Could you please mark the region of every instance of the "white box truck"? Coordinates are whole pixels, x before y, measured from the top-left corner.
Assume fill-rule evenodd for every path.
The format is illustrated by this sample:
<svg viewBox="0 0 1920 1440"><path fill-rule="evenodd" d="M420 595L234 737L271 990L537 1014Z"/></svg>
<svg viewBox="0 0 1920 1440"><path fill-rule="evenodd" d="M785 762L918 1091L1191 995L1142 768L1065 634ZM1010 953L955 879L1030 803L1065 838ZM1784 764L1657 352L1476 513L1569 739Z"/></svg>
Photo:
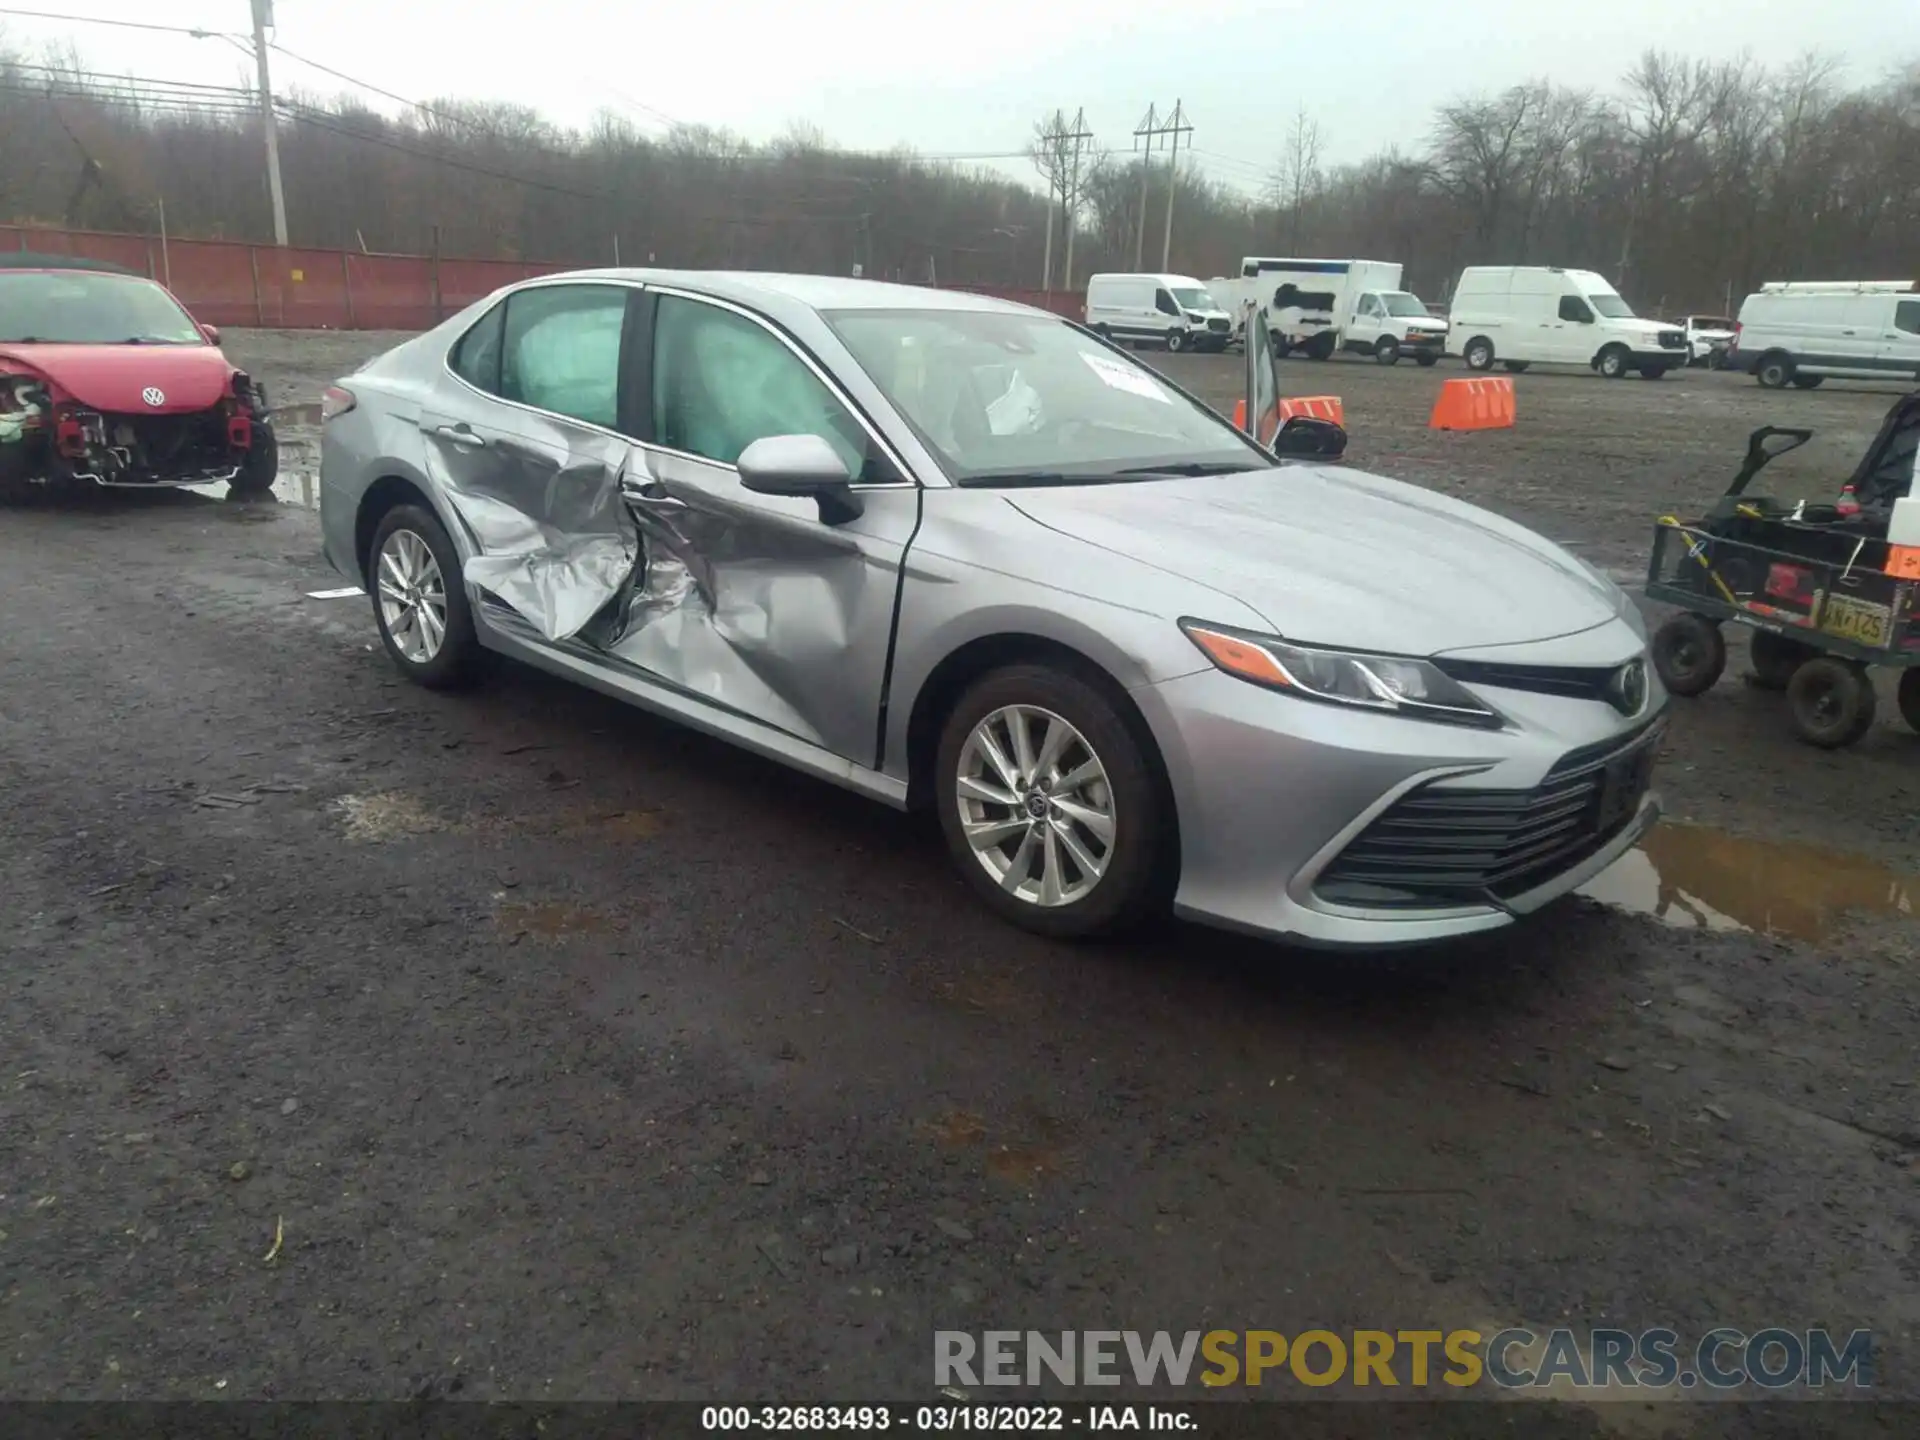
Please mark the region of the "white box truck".
<svg viewBox="0 0 1920 1440"><path fill-rule="evenodd" d="M1208 289L1239 317L1250 303L1265 311L1279 357L1297 350L1314 359L1325 359L1342 349L1364 352L1389 365L1408 355L1423 365L1433 365L1444 352L1448 322L1434 316L1419 298L1401 288L1403 265L1391 262L1243 256L1238 277L1210 280Z"/></svg>
<svg viewBox="0 0 1920 1440"><path fill-rule="evenodd" d="M1450 313L1452 341L1470 369L1485 372L1497 363L1517 374L1535 363L1584 365L1611 379L1636 371L1651 380L1689 363L1686 333L1680 327L1638 317L1610 283L1597 273L1572 268L1498 266L1465 268L1453 295Z"/></svg>

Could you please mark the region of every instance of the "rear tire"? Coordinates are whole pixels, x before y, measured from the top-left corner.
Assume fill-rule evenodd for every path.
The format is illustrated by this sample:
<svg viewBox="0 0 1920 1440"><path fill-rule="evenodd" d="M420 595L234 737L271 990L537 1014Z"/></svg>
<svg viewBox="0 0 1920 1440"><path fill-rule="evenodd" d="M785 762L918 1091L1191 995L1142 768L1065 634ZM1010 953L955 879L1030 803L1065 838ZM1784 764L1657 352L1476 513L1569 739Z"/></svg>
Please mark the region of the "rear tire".
<svg viewBox="0 0 1920 1440"><path fill-rule="evenodd" d="M1897 702L1902 717L1910 728L1920 732L1920 668L1910 667L1902 672L1897 689Z"/></svg>
<svg viewBox="0 0 1920 1440"><path fill-rule="evenodd" d="M1374 356L1377 362L1384 366L1393 366L1400 360L1401 354L1399 343L1395 338L1388 336L1380 339L1374 348Z"/></svg>
<svg viewBox="0 0 1920 1440"><path fill-rule="evenodd" d="M1751 681L1757 688L1772 691L1786 691L1797 669L1816 653L1809 647L1788 637L1766 630L1755 630L1750 641Z"/></svg>
<svg viewBox="0 0 1920 1440"><path fill-rule="evenodd" d="M1596 368L1603 377L1611 380L1624 378L1630 368L1631 356L1624 346L1610 345L1600 352L1596 361Z"/></svg>
<svg viewBox="0 0 1920 1440"><path fill-rule="evenodd" d="M252 430L252 443L240 470L228 484L228 498L238 500L260 499L270 495L278 473L277 436L271 427L256 423Z"/></svg>
<svg viewBox="0 0 1920 1440"><path fill-rule="evenodd" d="M1855 744L1870 731L1875 717L1876 699L1870 676L1864 666L1830 656L1818 656L1798 667L1788 688L1788 703L1796 732L1805 742L1823 749L1841 749Z"/></svg>
<svg viewBox="0 0 1920 1440"><path fill-rule="evenodd" d="M410 679L429 689L456 689L470 684L479 674L482 658L457 552L444 527L430 511L419 505L401 505L385 514L369 546L368 586L382 643L395 666ZM402 604L406 596L418 596L418 604Z"/></svg>
<svg viewBox="0 0 1920 1440"><path fill-rule="evenodd" d="M1653 663L1664 685L1671 694L1682 697L1694 697L1711 688L1723 673L1726 661L1726 641L1718 626L1698 615L1684 613L1668 619L1654 634L1651 647Z"/></svg>
<svg viewBox="0 0 1920 1440"><path fill-rule="evenodd" d="M1784 354L1775 353L1763 356L1755 368L1754 374L1758 383L1765 388L1776 389L1783 388L1793 379L1794 369L1791 359Z"/></svg>
<svg viewBox="0 0 1920 1440"><path fill-rule="evenodd" d="M1462 353L1465 364L1470 370L1485 371L1491 368L1495 357L1493 343L1485 337L1477 337L1467 343Z"/></svg>
<svg viewBox="0 0 1920 1440"><path fill-rule="evenodd" d="M989 673L967 690L944 724L936 758L936 805L949 852L963 878L990 910L1016 926L1050 937L1073 940L1114 933L1142 919L1164 902L1173 873L1171 815L1150 751L1115 699L1088 678L1042 663L1019 663ZM1038 774L1022 771L1022 756L1008 726L1026 726L1028 761L1042 759L1049 726L1064 724L1070 735L1050 765ZM1100 777L1061 786L1059 770L1084 776L1091 767ZM1041 791L1032 786L1049 778L1055 782Z"/></svg>

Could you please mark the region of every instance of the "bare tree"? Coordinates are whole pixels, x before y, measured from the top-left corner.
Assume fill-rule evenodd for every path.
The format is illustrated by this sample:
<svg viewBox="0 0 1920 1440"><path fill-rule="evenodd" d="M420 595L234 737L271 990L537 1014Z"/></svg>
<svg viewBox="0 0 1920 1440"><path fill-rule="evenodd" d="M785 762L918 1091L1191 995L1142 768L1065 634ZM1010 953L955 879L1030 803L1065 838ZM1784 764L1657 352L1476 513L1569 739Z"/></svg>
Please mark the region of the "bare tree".
<svg viewBox="0 0 1920 1440"><path fill-rule="evenodd" d="M1307 205L1318 196L1324 178L1320 169L1321 133L1319 124L1303 106L1297 111L1271 182L1270 196L1277 209L1284 209L1290 217L1289 248L1298 255L1302 245L1302 228Z"/></svg>

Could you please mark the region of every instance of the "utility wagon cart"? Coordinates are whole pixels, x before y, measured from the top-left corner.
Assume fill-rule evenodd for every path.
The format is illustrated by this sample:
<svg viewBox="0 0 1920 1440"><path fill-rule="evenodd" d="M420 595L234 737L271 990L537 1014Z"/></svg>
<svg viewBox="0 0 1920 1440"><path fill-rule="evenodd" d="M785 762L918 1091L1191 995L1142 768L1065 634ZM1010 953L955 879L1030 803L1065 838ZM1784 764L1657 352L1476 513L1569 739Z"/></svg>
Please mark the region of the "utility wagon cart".
<svg viewBox="0 0 1920 1440"><path fill-rule="evenodd" d="M1828 749L1853 745L1870 730L1877 706L1870 667L1899 668L1898 704L1906 723L1920 731L1920 549L1889 545L1885 535L1894 500L1906 495L1913 480L1916 440L1920 438L1920 391L1895 403L1837 504L1783 503L1745 493L1755 477L1772 460L1808 442L1811 430L1764 427L1752 433L1744 463L1729 488L1704 518L1688 521L1665 515L1656 525L1646 587L1649 598L1681 609L1653 635L1652 660L1669 692L1681 697L1701 695L1718 681L1726 664L1725 622L1750 626L1754 684L1785 692L1794 728L1806 742Z"/></svg>

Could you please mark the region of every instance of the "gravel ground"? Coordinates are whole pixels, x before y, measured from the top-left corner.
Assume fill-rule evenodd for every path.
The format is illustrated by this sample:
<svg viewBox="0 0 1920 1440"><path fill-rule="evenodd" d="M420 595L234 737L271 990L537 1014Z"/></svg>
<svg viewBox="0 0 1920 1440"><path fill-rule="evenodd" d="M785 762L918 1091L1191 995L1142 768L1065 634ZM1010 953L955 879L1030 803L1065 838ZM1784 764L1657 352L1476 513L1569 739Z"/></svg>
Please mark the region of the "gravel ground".
<svg viewBox="0 0 1920 1440"><path fill-rule="evenodd" d="M1920 1141L1911 903L1920 863L1920 739L1887 719L1853 752L1821 756L1789 740L1777 699L1729 680L1678 712L1661 779L1674 820L1597 889L1504 936L1392 963L1318 958L1175 924L1112 949L1065 948L998 927L969 902L927 828L610 702L515 669L471 697L435 697L401 682L377 650L365 602L306 598L330 585L310 511L173 494L0 515L0 868L0 1397L927 1398L934 1328L1481 1328L1593 1324L1874 1328L1881 1391L1920 1398L1911 1335L1920 1316ZM1515 430L1453 437L1423 428L1443 368L1287 364L1285 391L1342 395L1357 463L1490 504L1632 575L1654 515L1717 495L1755 424L1810 424L1819 439L1781 464L1771 494L1829 492L1895 393L1867 385L1775 394L1721 375L1624 382L1533 372L1519 379ZM234 332L228 348L292 406L392 337ZM1612 1404L1554 1409L1559 1434L1763 1433L1759 1419ZM1166 370L1215 404L1232 403L1238 360L1174 356ZM299 500L303 431L289 428L288 498Z"/></svg>

